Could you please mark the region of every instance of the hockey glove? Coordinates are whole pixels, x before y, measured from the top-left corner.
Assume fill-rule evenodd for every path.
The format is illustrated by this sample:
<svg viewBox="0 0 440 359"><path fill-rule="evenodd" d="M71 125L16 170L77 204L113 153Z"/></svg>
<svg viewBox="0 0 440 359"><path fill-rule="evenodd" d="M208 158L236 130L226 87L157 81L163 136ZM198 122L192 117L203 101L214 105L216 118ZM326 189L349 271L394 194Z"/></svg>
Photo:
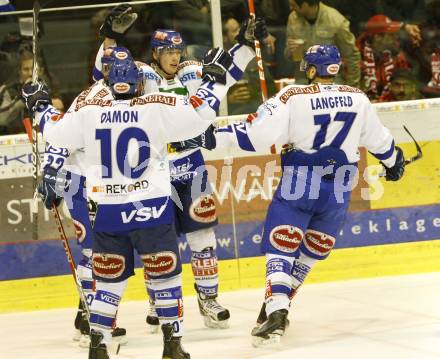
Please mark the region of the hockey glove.
<svg viewBox="0 0 440 359"><path fill-rule="evenodd" d="M65 189L66 185L66 172L62 170L58 171L52 167L46 166L43 172L43 176L37 187L37 191L43 202L44 206L48 209L52 209L53 203L58 207L61 203L62 199L62 195Z"/></svg>
<svg viewBox="0 0 440 359"><path fill-rule="evenodd" d="M235 38L238 43L244 45L251 47L254 47L254 41L256 40L263 41L268 35L266 24L264 18L258 17L255 19L249 17L249 18L244 21L241 26L239 33Z"/></svg>
<svg viewBox="0 0 440 359"><path fill-rule="evenodd" d="M208 51L205 55L202 62L203 66L202 71L202 75L203 79L208 81L220 83L224 85L226 84L226 77L227 71L231 65L233 61L232 56L227 52L220 48L213 48Z"/></svg>
<svg viewBox="0 0 440 359"><path fill-rule="evenodd" d="M396 158L395 165L389 168L385 166L385 177L387 181L397 181L403 176L405 168L405 161L402 149L400 147L396 146L395 147L397 153ZM381 164L383 165L382 161Z"/></svg>
<svg viewBox="0 0 440 359"><path fill-rule="evenodd" d="M101 36L117 40L121 40L128 31L133 25L137 19L138 15L132 12L132 7L128 4L121 4L112 9L110 13L106 18L101 26L99 31Z"/></svg>
<svg viewBox="0 0 440 359"><path fill-rule="evenodd" d="M51 104L51 100L49 94L49 90L47 86L44 82L37 82L33 84L29 82L23 85L22 90L22 96L25 102L26 108L32 113L36 112L35 111L44 109L48 104Z"/></svg>
<svg viewBox="0 0 440 359"><path fill-rule="evenodd" d="M216 148L215 128L212 124L205 132L195 138L183 141L170 143L169 146L169 152L181 152L192 149L199 148L199 147L204 148L208 150L212 150Z"/></svg>

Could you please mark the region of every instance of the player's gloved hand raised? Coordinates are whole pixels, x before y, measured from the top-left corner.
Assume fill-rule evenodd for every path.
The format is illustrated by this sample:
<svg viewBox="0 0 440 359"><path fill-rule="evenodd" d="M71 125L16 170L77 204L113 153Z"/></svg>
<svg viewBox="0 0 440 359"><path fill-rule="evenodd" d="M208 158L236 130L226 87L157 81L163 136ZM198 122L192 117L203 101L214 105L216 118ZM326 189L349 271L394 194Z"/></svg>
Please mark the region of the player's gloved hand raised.
<svg viewBox="0 0 440 359"><path fill-rule="evenodd" d="M137 14L132 12L132 7L128 4L121 4L112 9L110 13L106 18L101 26L99 31L101 36L117 40L121 40L128 30L132 27L136 20L138 16Z"/></svg>
<svg viewBox="0 0 440 359"><path fill-rule="evenodd" d="M26 108L32 113L38 110L42 110L49 104L51 104L51 100L49 94L49 90L47 86L44 82L37 82L34 84L29 82L23 85L22 90L22 96L25 102Z"/></svg>
<svg viewBox="0 0 440 359"><path fill-rule="evenodd" d="M235 38L238 43L246 46L253 47L255 40L263 41L268 35L266 24L264 19L260 17L254 19L250 17L242 23L239 33Z"/></svg>
<svg viewBox="0 0 440 359"><path fill-rule="evenodd" d="M385 166L385 177L387 181L397 181L403 176L405 168L405 161L402 149L400 147L396 146L395 147L397 153L396 158L395 165L389 168Z"/></svg>
<svg viewBox="0 0 440 359"><path fill-rule="evenodd" d="M204 80L220 83L224 85L226 84L226 77L227 71L231 65L233 61L232 56L227 52L220 48L213 48L208 51L205 55L202 61L203 66L202 71L202 76Z"/></svg>
<svg viewBox="0 0 440 359"><path fill-rule="evenodd" d="M61 203L62 199L62 195L66 186L66 172L62 170L58 171L52 167L46 166L43 172L43 176L37 187L37 193L41 198L45 207L48 209L52 209L53 204L58 207Z"/></svg>
<svg viewBox="0 0 440 359"><path fill-rule="evenodd" d="M168 152L172 153L175 152L181 152L192 149L199 148L204 148L210 150L212 150L216 148L215 128L212 124L205 132L198 136L192 139L183 141L170 143L168 147Z"/></svg>

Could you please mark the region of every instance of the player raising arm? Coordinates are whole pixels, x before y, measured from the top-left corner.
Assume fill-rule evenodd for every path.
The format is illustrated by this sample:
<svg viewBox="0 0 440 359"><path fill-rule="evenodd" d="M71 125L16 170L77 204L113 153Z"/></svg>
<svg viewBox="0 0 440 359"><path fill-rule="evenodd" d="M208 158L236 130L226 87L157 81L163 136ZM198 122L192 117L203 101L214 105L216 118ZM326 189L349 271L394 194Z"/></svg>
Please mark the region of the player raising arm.
<svg viewBox="0 0 440 359"><path fill-rule="evenodd" d="M316 262L327 258L333 247L346 215L352 189L355 183L359 158L358 147L365 146L385 167L387 181L397 181L403 176L405 163L402 150L396 146L389 130L382 125L373 107L364 93L356 88L335 84L334 80L339 70L340 56L338 49L332 45L316 45L307 50L302 65L310 84L288 86L259 107L257 113L249 116L247 122L218 129L216 136L218 145L238 143L241 149L249 151L267 151L272 145L285 146L281 154L282 177L268 210L264 226L262 249L266 256L266 286L265 301L256 325L252 332L254 345L262 345L279 341L285 329L290 301Z"/></svg>
<svg viewBox="0 0 440 359"><path fill-rule="evenodd" d="M181 264L173 221L173 208L170 198L171 191L167 153L167 142L193 137L204 131L215 117L215 112L204 102L196 97L189 98L173 94L152 93L138 98L142 75L131 58L116 59L111 65L108 80L109 88L115 100L97 97L79 102L62 116L54 116L47 91L42 84L28 85L22 90L28 108L34 113L46 140L52 145L65 148L72 154L78 151L84 151L84 164L89 201L95 208L94 218L91 222L93 229L93 274L96 281L96 294L90 308L91 341L89 351L89 359L108 359L107 346L111 340L111 328L128 279L134 272L133 248L137 250L143 262L145 275L150 277L164 334L164 357L181 358L191 357L182 348L180 342L183 331L181 280ZM180 121L172 124L171 119L178 114Z"/></svg>

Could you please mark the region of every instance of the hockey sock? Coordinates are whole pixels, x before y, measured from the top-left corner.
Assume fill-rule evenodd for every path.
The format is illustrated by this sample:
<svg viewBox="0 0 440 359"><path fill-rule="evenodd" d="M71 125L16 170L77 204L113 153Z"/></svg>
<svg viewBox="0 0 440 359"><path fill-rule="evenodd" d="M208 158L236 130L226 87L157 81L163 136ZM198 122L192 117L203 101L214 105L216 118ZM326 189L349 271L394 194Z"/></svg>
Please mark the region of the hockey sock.
<svg viewBox="0 0 440 359"><path fill-rule="evenodd" d="M291 274L293 263L295 258L276 254L266 253L266 291L265 295L266 313L268 315L277 310L284 309L288 310L290 303L290 297L292 290L292 278Z"/></svg>
<svg viewBox="0 0 440 359"><path fill-rule="evenodd" d="M117 312L121 298L126 287L128 281L127 279L120 282L113 283L103 282L98 280L96 283L96 290L95 299L92 303L90 310L91 313L90 318L90 327L96 331L102 332L104 336L102 343L106 344L110 344L112 339L111 333L113 325L115 321Z"/></svg>
<svg viewBox="0 0 440 359"><path fill-rule="evenodd" d="M169 323L173 325L175 336L179 337L183 335L184 328L183 327L183 307L181 281L181 274L169 278L163 279L151 279L151 286L154 292L154 297L156 309L159 318L160 324L164 324Z"/></svg>
<svg viewBox="0 0 440 359"><path fill-rule="evenodd" d="M310 257L305 254L301 252L299 258L295 260L292 269L292 286L295 291L300 285L302 285L311 269L318 260Z"/></svg>
<svg viewBox="0 0 440 359"><path fill-rule="evenodd" d="M84 295L89 305L90 306L94 299L95 292L94 291L94 281L92 277L92 270L91 253L87 253L91 250L82 250L83 256L77 265L77 273L80 280Z"/></svg>
<svg viewBox="0 0 440 359"><path fill-rule="evenodd" d="M210 297L217 297L218 291L218 268L217 257L215 251L211 248L207 248L201 252L192 252L192 256L191 260L192 268L193 273L196 284L196 288L197 292L205 296Z"/></svg>
<svg viewBox="0 0 440 359"><path fill-rule="evenodd" d="M152 288L151 280L148 278L146 278L144 284L145 282L145 287L149 297L151 301L154 301L155 298L154 291Z"/></svg>
<svg viewBox="0 0 440 359"><path fill-rule="evenodd" d="M212 297L217 297L218 293L218 285L219 281L218 274L218 262L215 248L216 246L216 241L215 234L212 228L210 228L188 233L186 234L187 240L192 252L192 256L191 260L192 268L196 285L196 291L203 296Z"/></svg>

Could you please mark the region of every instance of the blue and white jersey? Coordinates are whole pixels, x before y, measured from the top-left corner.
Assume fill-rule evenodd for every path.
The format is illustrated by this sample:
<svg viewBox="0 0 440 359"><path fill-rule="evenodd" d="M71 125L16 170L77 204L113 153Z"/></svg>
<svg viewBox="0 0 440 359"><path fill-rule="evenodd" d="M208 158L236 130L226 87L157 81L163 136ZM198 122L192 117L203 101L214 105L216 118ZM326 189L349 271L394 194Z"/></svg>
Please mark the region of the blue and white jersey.
<svg viewBox="0 0 440 359"><path fill-rule="evenodd" d="M285 87L278 94L261 105L255 115L250 115L246 124L239 124L228 126L219 130L217 137L218 142L229 143L236 140L242 149L250 151L268 151L273 144L279 147L288 144L293 148L306 154L314 154L324 147L337 148L343 151L349 163L356 163L360 158L358 147L363 146L388 167L394 165L396 156L393 137L388 129L382 125L372 105L366 95L358 89L348 86L332 84L313 84L311 85L294 85Z"/></svg>
<svg viewBox="0 0 440 359"><path fill-rule="evenodd" d="M82 150L84 156L81 162L87 181L87 195L98 207L93 230L106 232L127 230L165 223L172 223L172 206L169 199L171 191L167 149L167 143L194 137L205 131L215 118L215 112L204 102L199 101L193 106L187 97L173 94L153 93L131 100L113 100L94 97L77 103L62 116L55 117L52 106L36 114L45 139L51 145L65 148L72 154ZM179 122L173 121L177 113L179 117Z"/></svg>

